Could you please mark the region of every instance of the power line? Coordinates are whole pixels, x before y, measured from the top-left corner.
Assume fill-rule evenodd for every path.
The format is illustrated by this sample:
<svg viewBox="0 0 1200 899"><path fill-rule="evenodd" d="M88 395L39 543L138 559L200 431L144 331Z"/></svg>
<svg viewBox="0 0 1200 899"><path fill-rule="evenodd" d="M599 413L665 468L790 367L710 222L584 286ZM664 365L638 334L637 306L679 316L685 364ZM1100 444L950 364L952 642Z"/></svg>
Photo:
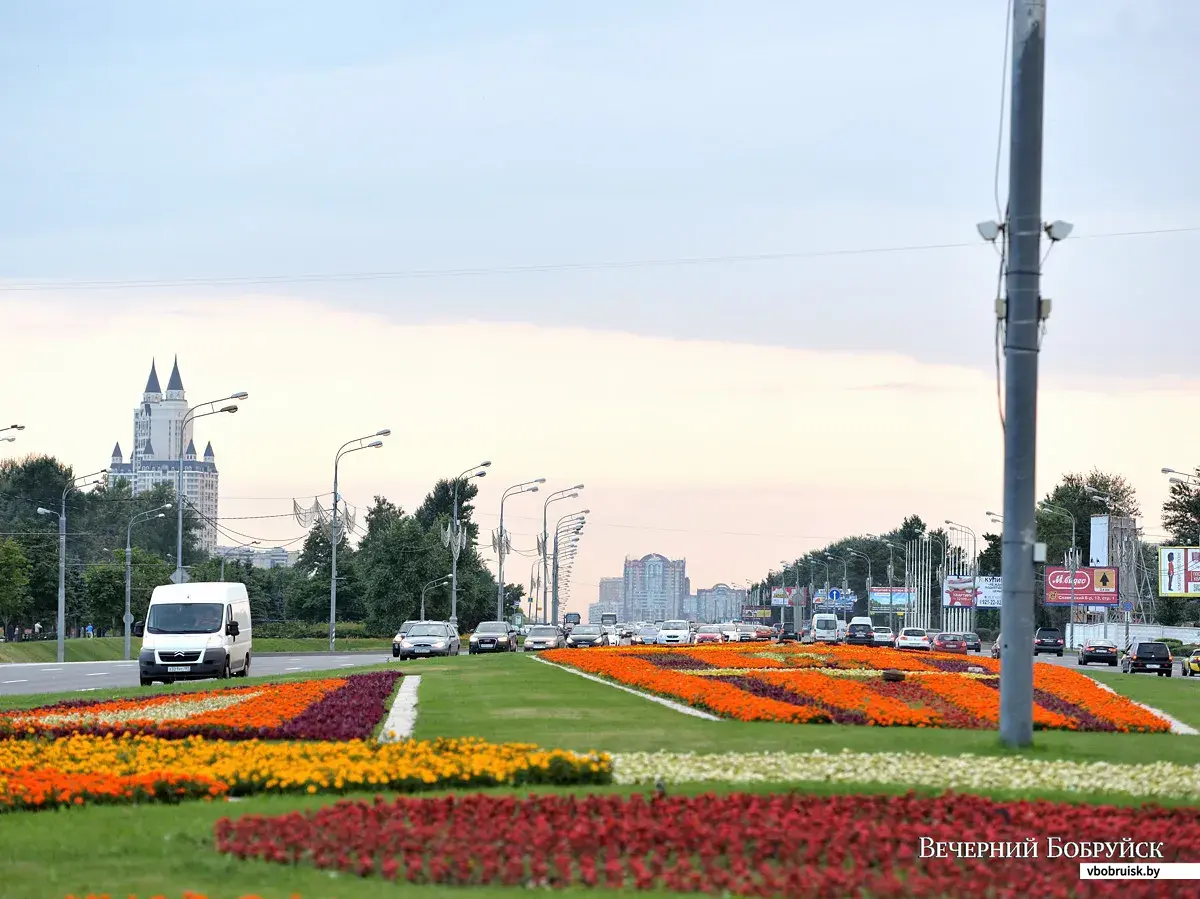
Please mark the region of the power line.
<svg viewBox="0 0 1200 899"><path fill-rule="evenodd" d="M88 280L31 282L0 285L0 293L42 291L134 289L349 282L478 276L496 276L564 272L699 266L805 260L826 258L910 253L972 248L979 245L977 241L846 248L809 251L790 251L631 260L429 269L276 275L211 277L164 279ZM1199 225L1192 226L1074 235L1067 240L1081 240L1190 233L1200 232Z"/></svg>

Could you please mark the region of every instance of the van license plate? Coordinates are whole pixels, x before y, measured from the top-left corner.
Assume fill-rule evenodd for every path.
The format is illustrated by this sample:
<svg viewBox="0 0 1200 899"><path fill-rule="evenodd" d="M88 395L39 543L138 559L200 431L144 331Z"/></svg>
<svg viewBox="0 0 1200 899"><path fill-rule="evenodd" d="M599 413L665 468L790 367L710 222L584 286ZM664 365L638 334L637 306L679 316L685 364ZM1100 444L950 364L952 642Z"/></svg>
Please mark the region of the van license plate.
<svg viewBox="0 0 1200 899"><path fill-rule="evenodd" d="M190 666L173 666L167 668L167 673L188 673L192 670Z"/></svg>

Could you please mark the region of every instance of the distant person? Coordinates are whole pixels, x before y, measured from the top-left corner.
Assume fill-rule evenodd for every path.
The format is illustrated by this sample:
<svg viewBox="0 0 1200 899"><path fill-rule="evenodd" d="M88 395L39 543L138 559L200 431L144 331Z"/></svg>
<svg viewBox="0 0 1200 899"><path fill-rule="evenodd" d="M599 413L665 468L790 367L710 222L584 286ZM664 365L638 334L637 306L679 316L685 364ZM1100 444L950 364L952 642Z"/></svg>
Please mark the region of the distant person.
<svg viewBox="0 0 1200 899"><path fill-rule="evenodd" d="M35 622L34 628L34 632L35 636L41 634L42 630L42 626L39 622Z"/></svg>
<svg viewBox="0 0 1200 899"><path fill-rule="evenodd" d="M86 637L91 640L94 636L94 628L90 623L86 628Z"/></svg>
<svg viewBox="0 0 1200 899"><path fill-rule="evenodd" d="M1168 592L1175 592L1174 584L1175 574L1174 552L1169 552L1167 556L1167 568Z"/></svg>

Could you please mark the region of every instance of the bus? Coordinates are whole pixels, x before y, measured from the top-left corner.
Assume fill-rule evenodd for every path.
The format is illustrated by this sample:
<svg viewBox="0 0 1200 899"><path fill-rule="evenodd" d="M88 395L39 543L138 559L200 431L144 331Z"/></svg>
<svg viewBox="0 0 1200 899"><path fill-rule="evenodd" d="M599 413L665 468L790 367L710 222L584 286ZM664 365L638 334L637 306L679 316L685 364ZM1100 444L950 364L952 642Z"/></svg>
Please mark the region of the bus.
<svg viewBox="0 0 1200 899"><path fill-rule="evenodd" d="M615 627L618 622L618 616L615 614L602 614L600 623L604 627Z"/></svg>
<svg viewBox="0 0 1200 899"><path fill-rule="evenodd" d="M581 615L578 613L566 613L563 617L563 626L565 631L569 633L575 626L581 623Z"/></svg>

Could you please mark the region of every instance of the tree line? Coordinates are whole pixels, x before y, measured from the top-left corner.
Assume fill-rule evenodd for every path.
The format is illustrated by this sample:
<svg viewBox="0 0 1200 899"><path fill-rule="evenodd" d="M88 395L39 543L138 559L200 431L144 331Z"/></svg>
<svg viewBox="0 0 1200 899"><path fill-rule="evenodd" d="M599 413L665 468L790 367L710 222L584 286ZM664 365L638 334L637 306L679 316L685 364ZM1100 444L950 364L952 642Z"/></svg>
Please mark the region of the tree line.
<svg viewBox="0 0 1200 899"><path fill-rule="evenodd" d="M830 582L839 586L846 570L849 588L859 596L858 614L867 614L866 580L870 569L875 587L888 585L889 542L898 548L890 551L896 587L904 584L904 544L927 534L935 543L948 546L952 555L965 551L953 543L943 528L931 528L917 515L912 515L887 533L846 537L798 557L783 570L772 572L753 587L824 585L827 562ZM1037 540L1046 543L1048 564L1062 565L1072 544L1072 517L1076 523L1075 539L1082 567L1091 559L1091 516L1104 514L1137 519L1142 515L1134 488L1120 475L1095 470L1085 473L1067 473L1039 504L1037 512ZM1200 546L1200 468L1195 474L1173 484L1161 511L1166 540L1140 541L1145 579L1137 586L1150 602L1154 620L1169 627L1200 622L1200 600L1158 595L1158 549L1159 545ZM977 562L980 576L1001 576L1001 533L987 532L979 534ZM1062 626L1066 621L1068 610L1037 603L1038 626ZM999 627L999 611L980 609L976 615L979 628ZM940 603L935 596L934 617L939 616ZM1040 578L1034 580L1039 596L1043 586Z"/></svg>
<svg viewBox="0 0 1200 899"><path fill-rule="evenodd" d="M91 624L99 630L122 633L125 596L125 548L128 535L131 547L131 605L135 617L143 618L153 588L168 583L175 567L176 517L174 489L164 484L135 497L126 480L104 481L92 488L67 489L75 477L73 470L50 456L0 461L0 624L11 639L14 629L41 625L43 636L53 632L56 623L59 574L59 528L57 516L38 514L39 507L59 514L66 491L66 589L67 629L73 633ZM443 478L411 514L379 495L366 513L364 532L354 546L343 531L338 542L338 634L392 635L403 620L417 616L422 586L450 572L450 552L440 538L452 511L454 481ZM270 569L258 568L244 561L225 559L223 579L246 584L255 623L314 634L328 629L331 553L328 526L310 529L294 566ZM471 519L478 487L469 481L459 481L459 519L470 540L458 559L458 618L466 629L496 616L497 583L475 547L480 527ZM222 577L222 560L205 554L197 545L201 521L184 505L184 561L191 581L216 581ZM444 620L451 614L448 585L427 591L426 616ZM506 587L506 615L517 611L524 590L517 584ZM156 509L171 503L163 518L153 517Z"/></svg>

